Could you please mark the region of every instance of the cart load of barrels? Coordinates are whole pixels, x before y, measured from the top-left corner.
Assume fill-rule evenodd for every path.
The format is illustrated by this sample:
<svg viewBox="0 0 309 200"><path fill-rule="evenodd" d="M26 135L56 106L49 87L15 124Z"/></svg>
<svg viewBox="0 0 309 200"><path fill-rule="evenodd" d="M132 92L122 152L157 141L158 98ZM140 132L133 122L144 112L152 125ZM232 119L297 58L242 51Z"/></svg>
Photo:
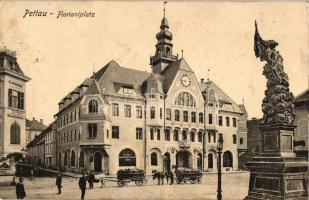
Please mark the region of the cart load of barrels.
<svg viewBox="0 0 309 200"><path fill-rule="evenodd" d="M121 187L125 185L126 185L131 182L136 182L134 183L138 186L141 186L146 182L145 173L143 170L137 169L122 169L117 172L117 184L120 188Z"/></svg>
<svg viewBox="0 0 309 200"><path fill-rule="evenodd" d="M176 175L176 183L178 184L185 183L189 182L193 184L197 183L201 183L202 181L202 172L198 170L196 170L184 168L185 169L178 169L175 171Z"/></svg>

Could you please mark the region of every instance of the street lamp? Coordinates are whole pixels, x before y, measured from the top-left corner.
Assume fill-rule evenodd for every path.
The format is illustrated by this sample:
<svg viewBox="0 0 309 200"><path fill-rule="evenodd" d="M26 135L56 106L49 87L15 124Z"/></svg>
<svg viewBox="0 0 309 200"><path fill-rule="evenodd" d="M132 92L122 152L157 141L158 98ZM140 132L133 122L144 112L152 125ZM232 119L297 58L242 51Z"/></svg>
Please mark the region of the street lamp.
<svg viewBox="0 0 309 200"><path fill-rule="evenodd" d="M223 138L222 134L219 134L218 142L217 142L218 158L218 167L217 165L218 171L218 183L217 196L217 200L221 200L222 198L221 181L221 157L223 146Z"/></svg>

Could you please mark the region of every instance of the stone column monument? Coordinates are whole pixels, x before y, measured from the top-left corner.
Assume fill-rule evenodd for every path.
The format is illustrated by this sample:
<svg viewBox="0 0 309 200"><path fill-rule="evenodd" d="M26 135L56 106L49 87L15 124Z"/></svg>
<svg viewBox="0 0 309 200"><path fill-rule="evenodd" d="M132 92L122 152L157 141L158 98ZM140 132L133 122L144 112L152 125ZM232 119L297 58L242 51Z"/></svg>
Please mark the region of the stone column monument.
<svg viewBox="0 0 309 200"><path fill-rule="evenodd" d="M295 127L294 122L295 112L294 114L293 95L289 90L288 76L283 69L283 59L279 52L275 49L278 44L275 40L264 41L260 36L255 22L255 32L254 45L255 55L262 61L267 61L264 67L263 74L267 80L267 86L262 104L263 118L260 127L262 134L262 151L261 155L251 158L253 159L245 164L250 169L250 178L248 195L244 200L265 200L308 199L307 180L306 172L308 168L308 161L304 158L300 158L296 157L293 151L293 136Z"/></svg>

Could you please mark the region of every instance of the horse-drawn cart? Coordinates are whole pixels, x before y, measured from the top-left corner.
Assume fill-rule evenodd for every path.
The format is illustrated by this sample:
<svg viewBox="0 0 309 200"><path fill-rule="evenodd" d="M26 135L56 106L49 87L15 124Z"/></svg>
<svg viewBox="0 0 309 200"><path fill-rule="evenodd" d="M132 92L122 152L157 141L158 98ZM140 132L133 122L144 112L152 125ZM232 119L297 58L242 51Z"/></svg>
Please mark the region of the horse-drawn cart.
<svg viewBox="0 0 309 200"><path fill-rule="evenodd" d="M197 183L201 183L202 179L202 172L198 170L184 169L179 169L177 170L176 171L176 182L177 184L186 183L189 181L193 184Z"/></svg>
<svg viewBox="0 0 309 200"><path fill-rule="evenodd" d="M130 182L136 182L134 183L138 186L142 186L146 181L145 174L143 170L137 169L122 169L117 172L117 184L120 188L121 187L128 184Z"/></svg>

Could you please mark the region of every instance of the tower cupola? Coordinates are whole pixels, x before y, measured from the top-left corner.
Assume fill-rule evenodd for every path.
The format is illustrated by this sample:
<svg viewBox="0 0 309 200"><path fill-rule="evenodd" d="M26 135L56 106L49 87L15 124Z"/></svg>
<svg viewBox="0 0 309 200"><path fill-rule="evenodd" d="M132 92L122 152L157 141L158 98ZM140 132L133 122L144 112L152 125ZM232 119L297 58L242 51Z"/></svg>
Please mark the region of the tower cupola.
<svg viewBox="0 0 309 200"><path fill-rule="evenodd" d="M165 6L166 2L164 2L164 15L162 20L161 21L160 30L156 35L157 42L155 55L150 57L150 65L152 65L152 67L153 73L158 74L170 63L177 60L177 56L173 55L172 52L173 48L172 39L172 34L169 30L168 20L165 16Z"/></svg>

